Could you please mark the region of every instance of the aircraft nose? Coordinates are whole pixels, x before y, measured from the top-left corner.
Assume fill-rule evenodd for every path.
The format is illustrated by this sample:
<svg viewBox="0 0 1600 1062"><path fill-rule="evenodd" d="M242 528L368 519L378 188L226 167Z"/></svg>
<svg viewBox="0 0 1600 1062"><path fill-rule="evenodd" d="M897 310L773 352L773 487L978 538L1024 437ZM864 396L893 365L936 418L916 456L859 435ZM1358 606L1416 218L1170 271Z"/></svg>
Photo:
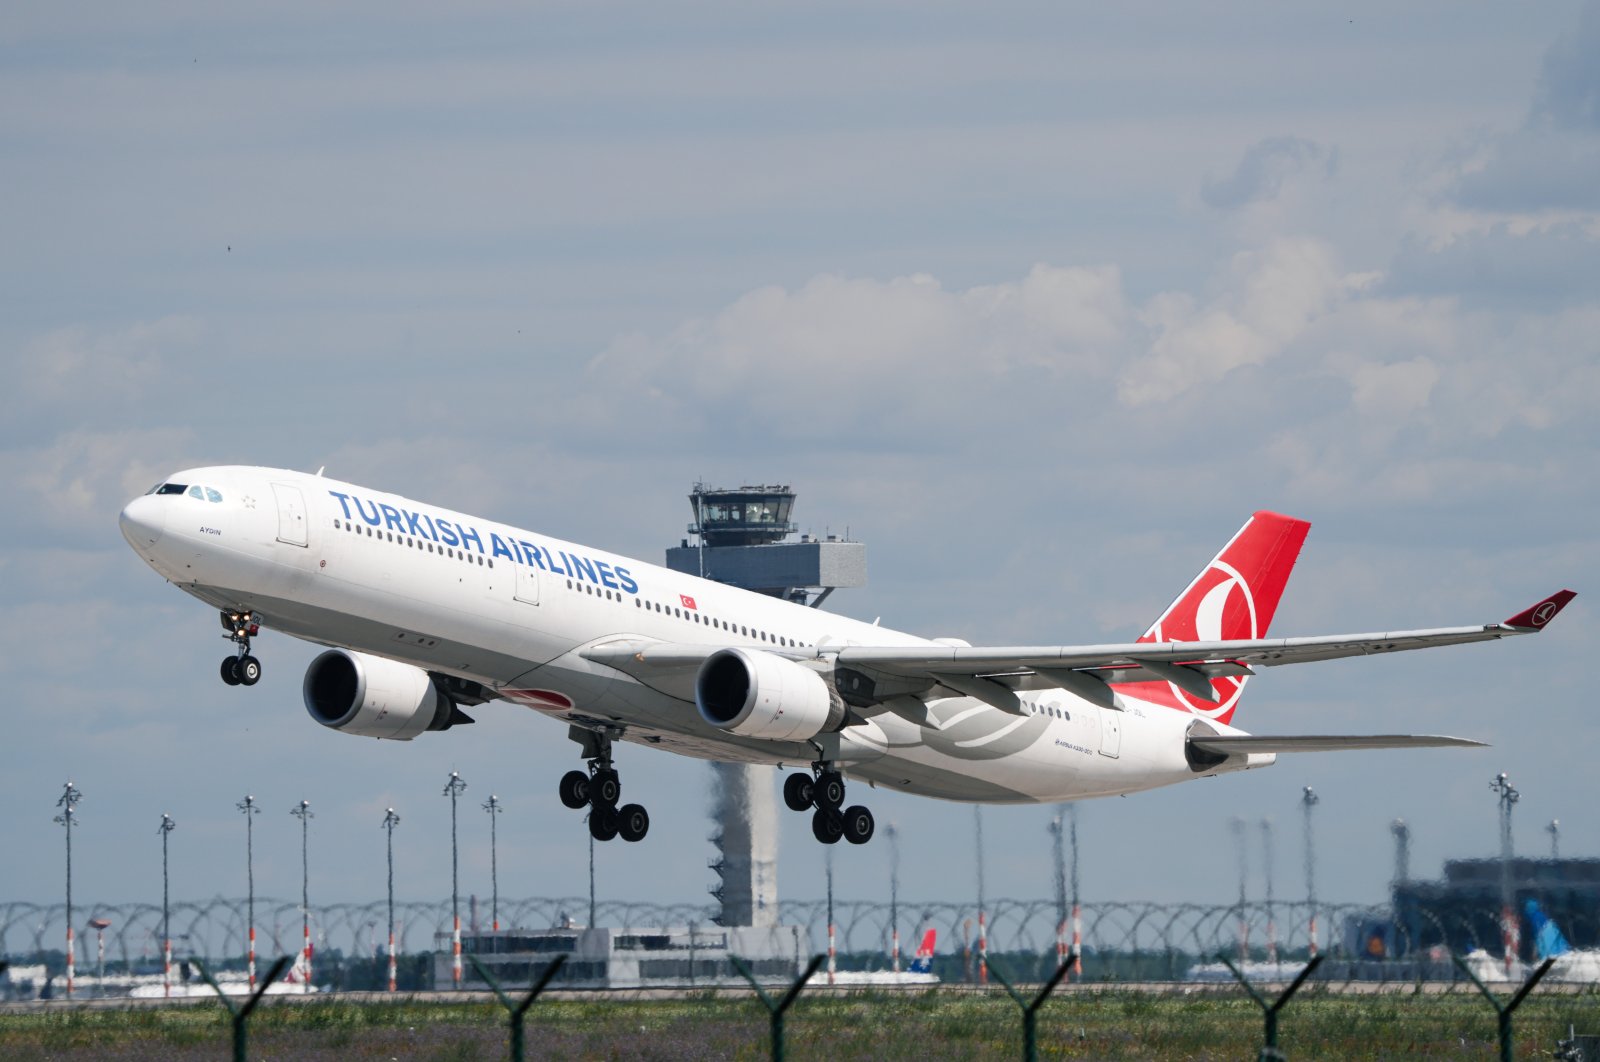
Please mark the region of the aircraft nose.
<svg viewBox="0 0 1600 1062"><path fill-rule="evenodd" d="M158 542L164 531L166 506L161 499L151 495L146 495L133 499L122 511L119 518L120 529L126 540L137 550L147 550Z"/></svg>

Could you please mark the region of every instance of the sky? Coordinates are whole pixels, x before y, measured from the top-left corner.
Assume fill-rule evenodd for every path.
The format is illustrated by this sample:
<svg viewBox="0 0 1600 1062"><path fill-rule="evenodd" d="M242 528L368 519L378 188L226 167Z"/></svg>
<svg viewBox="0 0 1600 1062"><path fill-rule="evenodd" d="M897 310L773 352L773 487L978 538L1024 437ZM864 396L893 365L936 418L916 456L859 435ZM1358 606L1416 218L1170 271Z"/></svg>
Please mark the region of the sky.
<svg viewBox="0 0 1600 1062"><path fill-rule="evenodd" d="M1259 733L1443 732L1485 740L1494 748L1283 757L1275 768L1079 807L1083 898L1228 903L1238 890L1229 819L1274 820L1276 895L1303 896L1299 793L1317 789L1318 895L1356 903L1383 898L1395 816L1412 824L1414 874L1496 850L1495 772L1519 786L1518 851L1547 852L1546 822L1559 818L1563 854L1600 855L1593 722L1582 679L1600 581L1600 3L1121 4L195 4L10 5L0 12L0 683L10 694L0 741L0 900L51 901L62 894L62 830L51 822L65 780L83 790L73 872L79 903L160 899L160 814L171 813L173 894L194 899L244 893L242 796L257 797L257 894L291 897L301 884L295 802L309 799L312 902L382 896L384 808L395 806L398 892L416 900L450 894L448 772L462 773L462 891L489 892L485 800L498 795L501 895L575 897L588 889L585 827L555 799L557 778L580 761L563 728L518 707L486 706L476 726L385 744L319 729L301 706L300 677L316 648L270 632L256 642L265 678L251 690L223 687L216 615L145 568L116 529L121 506L175 469L218 462L311 470L656 562L683 535L691 483L790 482L802 528L866 541L870 584L834 595L827 607L892 627L991 645L1131 641L1256 508L1291 512L1314 525L1273 630L1290 635L1495 622L1565 585L1583 595L1539 638L1266 671L1234 721ZM625 785L653 814L646 842L601 846L596 869L602 897L709 903L709 768L631 746L618 755ZM902 896L958 901L976 889L970 808L879 792L867 802L900 831ZM1050 806L984 809L986 887L990 896L1051 896ZM803 817L783 813L779 881L784 896L821 897L824 861ZM834 852L839 896L887 895L887 845Z"/></svg>

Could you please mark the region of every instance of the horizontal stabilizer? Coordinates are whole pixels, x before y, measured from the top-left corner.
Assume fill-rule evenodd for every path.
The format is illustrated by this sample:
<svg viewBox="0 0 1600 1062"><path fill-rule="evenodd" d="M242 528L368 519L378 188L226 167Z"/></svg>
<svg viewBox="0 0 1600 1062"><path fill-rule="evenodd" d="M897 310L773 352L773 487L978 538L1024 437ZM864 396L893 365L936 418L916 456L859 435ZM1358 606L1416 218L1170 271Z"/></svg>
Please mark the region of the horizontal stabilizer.
<svg viewBox="0 0 1600 1062"><path fill-rule="evenodd" d="M1484 742L1448 736L1430 735L1300 735L1282 736L1208 735L1194 734L1188 739L1191 746L1204 751L1225 755L1233 754L1311 752L1436 747L1487 747Z"/></svg>

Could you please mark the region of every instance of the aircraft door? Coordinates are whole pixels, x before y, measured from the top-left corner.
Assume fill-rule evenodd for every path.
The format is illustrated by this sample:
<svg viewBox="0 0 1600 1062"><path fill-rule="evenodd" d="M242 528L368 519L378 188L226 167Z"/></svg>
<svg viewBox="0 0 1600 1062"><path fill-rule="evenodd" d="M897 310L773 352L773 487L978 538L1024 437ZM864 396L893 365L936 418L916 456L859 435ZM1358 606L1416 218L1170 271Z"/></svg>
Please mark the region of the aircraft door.
<svg viewBox="0 0 1600 1062"><path fill-rule="evenodd" d="M308 546L306 508L301 490L293 485L274 483L272 487L278 509L278 524L277 541L302 547Z"/></svg>
<svg viewBox="0 0 1600 1062"><path fill-rule="evenodd" d="M514 575L514 598L518 601L532 605L539 605L539 571L537 567L525 564L513 563Z"/></svg>
<svg viewBox="0 0 1600 1062"><path fill-rule="evenodd" d="M1120 756L1122 713L1113 709L1099 708L1101 723L1101 736L1100 753L1110 758L1116 758Z"/></svg>

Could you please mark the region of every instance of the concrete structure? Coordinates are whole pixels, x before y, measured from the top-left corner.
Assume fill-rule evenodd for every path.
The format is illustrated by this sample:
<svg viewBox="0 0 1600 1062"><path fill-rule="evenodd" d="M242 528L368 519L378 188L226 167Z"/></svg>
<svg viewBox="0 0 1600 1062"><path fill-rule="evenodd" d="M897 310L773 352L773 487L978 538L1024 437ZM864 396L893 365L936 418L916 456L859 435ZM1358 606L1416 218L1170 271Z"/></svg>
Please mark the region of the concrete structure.
<svg viewBox="0 0 1600 1062"><path fill-rule="evenodd" d="M1574 948L1600 947L1600 859L1514 859L1504 866L1500 859L1467 859L1446 861L1442 880L1397 882L1393 892L1393 908L1402 939L1414 950L1440 944L1462 952L1478 946L1498 952L1502 933L1496 917L1502 906L1502 874L1508 870L1514 910L1521 913L1526 899L1537 900L1547 915L1557 923ZM1522 932L1515 957L1532 959L1533 933Z"/></svg>
<svg viewBox="0 0 1600 1062"><path fill-rule="evenodd" d="M528 985L559 955L567 955L567 963L551 983L555 987L615 989L736 985L748 984L730 960L737 955L763 982L788 983L801 971L806 953L803 929L793 926L759 929L704 926L683 926L659 928L592 928L578 927L474 933L464 936L463 944L507 989ZM433 982L438 989L451 986L450 933L435 935ZM460 987L477 991L487 987L469 963Z"/></svg>
<svg viewBox="0 0 1600 1062"><path fill-rule="evenodd" d="M788 485L750 485L721 490L697 482L689 498L695 518L687 532L696 537L666 551L668 568L798 603L820 606L834 589L866 584L865 545L829 535L820 540L804 534L798 541L785 541L799 529L791 520L796 494ZM714 763L713 813L717 825L711 839L719 854L710 864L720 881L710 892L722 904L718 924L729 927L775 927L778 919L776 771L769 766L729 763Z"/></svg>

